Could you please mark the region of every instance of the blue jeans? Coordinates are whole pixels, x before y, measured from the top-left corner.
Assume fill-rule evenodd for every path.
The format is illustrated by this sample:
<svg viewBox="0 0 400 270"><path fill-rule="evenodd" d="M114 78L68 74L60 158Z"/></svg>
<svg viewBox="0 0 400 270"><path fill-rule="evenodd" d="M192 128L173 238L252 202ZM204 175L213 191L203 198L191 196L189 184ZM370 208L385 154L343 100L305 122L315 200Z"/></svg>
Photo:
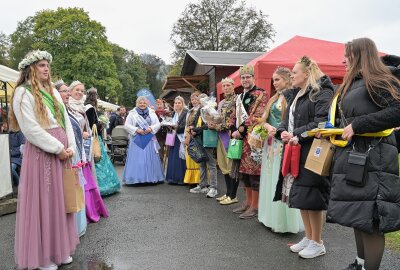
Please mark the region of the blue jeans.
<svg viewBox="0 0 400 270"><path fill-rule="evenodd" d="M11 163L12 172L12 176L13 182L15 186L18 186L19 182L19 175L17 171L18 165L14 163Z"/></svg>

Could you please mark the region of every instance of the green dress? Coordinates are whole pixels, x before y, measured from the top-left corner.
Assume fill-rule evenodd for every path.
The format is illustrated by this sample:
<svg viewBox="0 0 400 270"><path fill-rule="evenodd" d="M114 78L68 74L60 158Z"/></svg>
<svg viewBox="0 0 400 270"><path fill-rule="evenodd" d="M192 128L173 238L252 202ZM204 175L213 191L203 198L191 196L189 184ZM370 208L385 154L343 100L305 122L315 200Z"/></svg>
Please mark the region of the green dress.
<svg viewBox="0 0 400 270"><path fill-rule="evenodd" d="M101 160L95 164L97 179L99 189L101 196L105 196L113 194L117 192L120 192L121 188L120 182L118 176L112 163L107 153L103 142L101 138L99 137L101 152Z"/></svg>
<svg viewBox="0 0 400 270"><path fill-rule="evenodd" d="M281 162L283 145L281 141L273 138L270 146L266 140L263 151L259 193L259 199L258 220L275 232L284 233L288 232L293 233L297 233L304 230L304 228L300 214L298 209L289 208L286 204L280 201L274 202L273 200L275 193L276 185L278 181L281 168ZM272 104L269 116L266 122L277 128L281 121L281 102L278 100Z"/></svg>

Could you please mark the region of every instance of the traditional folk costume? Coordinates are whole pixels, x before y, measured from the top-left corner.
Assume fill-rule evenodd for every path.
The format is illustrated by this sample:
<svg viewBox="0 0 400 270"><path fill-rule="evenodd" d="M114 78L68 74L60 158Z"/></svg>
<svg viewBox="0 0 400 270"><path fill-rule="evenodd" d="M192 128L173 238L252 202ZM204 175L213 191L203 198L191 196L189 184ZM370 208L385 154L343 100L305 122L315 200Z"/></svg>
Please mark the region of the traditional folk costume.
<svg viewBox="0 0 400 270"><path fill-rule="evenodd" d="M251 89L239 95L236 100L236 112L235 127L240 133L243 140L242 158L241 156L239 171L242 175L242 179L245 186L247 204L233 211L236 213L241 213L241 218L254 218L257 214L259 185L260 181L261 163L257 163L251 156L251 149L248 140L248 134L251 133L254 126L259 124L265 109L268 99L268 95L266 91L254 85ZM249 74L254 76L254 70L252 66L243 66L240 70L240 75Z"/></svg>
<svg viewBox="0 0 400 270"><path fill-rule="evenodd" d="M99 137L101 152L101 157L100 161L95 163L97 181L100 193L103 196L111 195L120 191L121 187L119 179L114 167L107 153L101 134L103 133L101 127L96 110L92 105L88 104L85 107L86 114L89 121L89 126L92 127L95 123L99 132Z"/></svg>
<svg viewBox="0 0 400 270"><path fill-rule="evenodd" d="M84 165L83 160L87 160L84 155L83 141L82 132L79 122L73 115L69 110L68 113L71 123L74 132L76 145L75 150L75 155L72 160L72 165L77 167L80 184L83 190L86 183L86 181L83 175L82 170L80 164ZM86 211L84 207L81 211L76 214L77 227L78 235L82 236L85 234L87 226Z"/></svg>
<svg viewBox="0 0 400 270"><path fill-rule="evenodd" d="M158 142L160 146L159 153L163 166L163 168L165 168L166 158L165 144L166 136L168 131L168 127L166 126L161 126L160 130L157 132L156 137ZM154 111L158 117L159 121L162 122L164 117L169 117L171 116L171 112L165 109L158 109Z"/></svg>
<svg viewBox="0 0 400 270"><path fill-rule="evenodd" d="M289 232L296 233L304 230L304 226L298 209L289 208L286 203L274 201L277 183L280 177L282 177L281 171L282 153L283 145L281 141L275 138L270 138L268 142L264 142L260 180L259 197L258 220L275 232L284 233ZM282 104L283 94L281 97L271 104L270 111L266 122L276 128L278 127L282 119Z"/></svg>
<svg viewBox="0 0 400 270"><path fill-rule="evenodd" d="M82 174L85 180L84 191L85 189L85 210L86 214L87 222L98 222L101 216L104 217L108 217L109 215L107 210L101 197L96 181L96 174L93 157L91 155L89 150L88 156L87 156L84 148L81 152L82 154L81 156L82 162L86 164L81 168L82 170ZM89 123L86 117L85 108L81 100L76 100L70 96L69 100L68 107L70 111L74 118L78 121L80 128L81 135L86 130L90 135L91 131L89 127Z"/></svg>
<svg viewBox="0 0 400 270"><path fill-rule="evenodd" d="M20 269L33 269L54 264L60 264L73 253L79 242L76 227L75 214L66 214L64 200L63 175L63 168L68 165L57 157L58 153L67 148L73 151L75 147L75 140L73 131L67 111L62 102L60 94L55 90L53 92L56 100L53 100L52 96L44 91L40 91L48 114L49 126L46 130L40 125L35 112L35 100L29 86L21 86L15 89L12 107L19 125L26 138L26 142L21 170L16 220L15 261ZM62 118L61 123L56 120L54 102L58 102Z"/></svg>
<svg viewBox="0 0 400 270"><path fill-rule="evenodd" d="M127 158L123 173L123 183L127 184L150 183L156 183L163 182L165 178L163 173L161 161L158 153L159 145L155 136L155 135L160 128L160 123L154 110L147 108L143 111L137 107L130 111L125 123L125 127L130 135L130 140ZM151 129L151 133L144 135L138 134L137 131L139 128L145 130L150 127Z"/></svg>
<svg viewBox="0 0 400 270"><path fill-rule="evenodd" d="M187 152L187 145L186 147L186 171L184 179L184 183L192 185L201 183L200 182L200 165L191 159ZM194 107L187 112L186 124L185 135L184 139L188 141L190 140L190 136L188 127L193 126L197 127L202 125L202 121L200 116L195 124L195 122L194 121L199 109L199 107Z"/></svg>
<svg viewBox="0 0 400 270"><path fill-rule="evenodd" d="M219 103L218 111L222 120L221 123L216 125L216 129L218 132L217 160L218 165L221 171L224 176L226 185L226 194L221 197L217 198L222 205L226 205L238 202L236 197L237 191L239 184L239 179L235 179L229 176L232 169L232 160L227 158L227 155L230 137L229 131L231 126L231 117L235 115L236 93L231 93L233 94L225 95L224 99Z"/></svg>
<svg viewBox="0 0 400 270"><path fill-rule="evenodd" d="M183 144L185 127L186 121L187 109L183 109L181 113L179 114L175 112L172 119L173 123L177 125L174 146L169 146L168 163L167 167L166 180L168 183L173 184L184 185L184 179L186 170L185 149Z"/></svg>

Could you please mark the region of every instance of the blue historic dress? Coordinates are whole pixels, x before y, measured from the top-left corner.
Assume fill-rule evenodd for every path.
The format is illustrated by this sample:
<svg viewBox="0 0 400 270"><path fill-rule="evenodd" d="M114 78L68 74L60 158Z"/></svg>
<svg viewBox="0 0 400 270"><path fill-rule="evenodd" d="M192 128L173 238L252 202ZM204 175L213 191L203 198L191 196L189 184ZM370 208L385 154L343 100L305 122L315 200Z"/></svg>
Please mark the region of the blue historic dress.
<svg viewBox="0 0 400 270"><path fill-rule="evenodd" d="M305 230L303 224L299 209L289 208L288 205L280 201L273 201L276 187L279 177L281 169L282 150L283 148L282 142L274 138L270 141L270 144L266 141L264 145L260 180L258 218L260 222L261 222L275 232L284 233L288 232L295 233ZM281 121L281 102L278 100L271 105L270 113L267 122L277 128Z"/></svg>
<svg viewBox="0 0 400 270"><path fill-rule="evenodd" d="M73 158L72 165L75 165L83 160L82 154L84 155L82 131L80 127L79 121L69 112L68 112L70 119L71 124L74 132L76 145L75 151L76 153ZM87 227L86 211L85 206L80 212L76 213L76 218L77 230L79 237L85 234ZM81 186L84 192L84 188L86 181L83 175L81 168L79 168L78 173ZM85 192L82 193L85 194Z"/></svg>
<svg viewBox="0 0 400 270"><path fill-rule="evenodd" d="M123 173L123 183L128 184L151 183L156 183L163 182L165 178L163 173L161 160L158 152L159 146L155 135L160 128L160 123L157 116L153 110L148 108L141 110L139 108L135 108L130 111L125 123L125 127L130 135L130 140L126 162ZM147 129L149 126L152 130L151 133L144 135L137 134L137 129Z"/></svg>
<svg viewBox="0 0 400 270"><path fill-rule="evenodd" d="M185 149L182 144L184 138L184 134L186 114L183 110L179 116L178 113L174 113L173 120L173 124L178 124L179 120L183 121L182 126L183 124L183 130L176 130L176 134L175 139L174 146L169 146L168 161L166 176L166 181L171 184L175 184L182 185L184 184L184 180L186 169L186 160L180 157L185 157ZM178 132L183 131L180 133Z"/></svg>

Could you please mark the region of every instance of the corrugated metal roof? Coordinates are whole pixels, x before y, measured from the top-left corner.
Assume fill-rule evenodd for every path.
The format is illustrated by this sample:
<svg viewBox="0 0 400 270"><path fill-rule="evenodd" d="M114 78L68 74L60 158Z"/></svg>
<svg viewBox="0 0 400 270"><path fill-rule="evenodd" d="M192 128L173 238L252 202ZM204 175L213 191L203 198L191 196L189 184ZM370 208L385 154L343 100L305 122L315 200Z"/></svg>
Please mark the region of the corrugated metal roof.
<svg viewBox="0 0 400 270"><path fill-rule="evenodd" d="M187 54L200 65L219 66L242 66L247 63L266 52L245 52L223 51L216 51L194 50L187 50Z"/></svg>

